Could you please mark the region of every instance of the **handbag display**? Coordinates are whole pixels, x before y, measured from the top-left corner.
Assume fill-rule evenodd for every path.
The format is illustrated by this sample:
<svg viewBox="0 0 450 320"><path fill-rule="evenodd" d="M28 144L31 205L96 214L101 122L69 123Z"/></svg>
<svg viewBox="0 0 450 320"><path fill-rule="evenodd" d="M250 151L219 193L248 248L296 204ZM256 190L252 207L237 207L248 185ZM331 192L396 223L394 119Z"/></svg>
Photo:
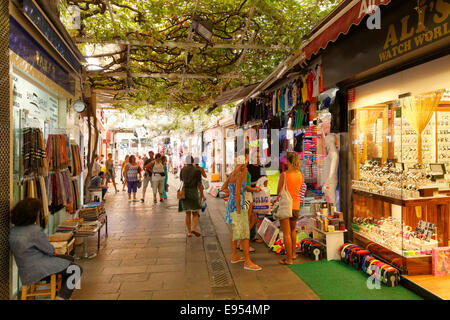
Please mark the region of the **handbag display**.
<svg viewBox="0 0 450 320"><path fill-rule="evenodd" d="M184 183L182 182L179 189L178 188L177 195L177 199L182 200L186 199L185 198L185 194Z"/></svg>
<svg viewBox="0 0 450 320"><path fill-rule="evenodd" d="M281 220L292 217L292 198L287 190L286 185L286 178L285 176L283 187L281 191L280 196L278 202L274 205L273 214L274 219Z"/></svg>

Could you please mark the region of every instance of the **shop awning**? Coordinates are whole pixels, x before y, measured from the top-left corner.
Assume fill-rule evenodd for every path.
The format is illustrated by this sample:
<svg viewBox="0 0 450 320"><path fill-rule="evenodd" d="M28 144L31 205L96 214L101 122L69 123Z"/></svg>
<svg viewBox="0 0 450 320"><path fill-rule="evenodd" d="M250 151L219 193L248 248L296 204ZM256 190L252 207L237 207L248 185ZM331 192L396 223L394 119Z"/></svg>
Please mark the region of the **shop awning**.
<svg viewBox="0 0 450 320"><path fill-rule="evenodd" d="M352 0L348 1L345 1L337 7L316 27L312 31L308 40L301 49L302 50L301 61L311 59L311 56L317 54L321 49L325 49L330 42L335 42L341 34L347 35L352 25L359 25L364 18L368 13L369 6L370 7L390 4L391 0Z"/></svg>
<svg viewBox="0 0 450 320"><path fill-rule="evenodd" d="M208 112L210 112L219 106L234 102L240 100L244 98L255 88L259 85L259 82L243 87L239 88L229 91L223 93L214 101L213 106L208 109Z"/></svg>

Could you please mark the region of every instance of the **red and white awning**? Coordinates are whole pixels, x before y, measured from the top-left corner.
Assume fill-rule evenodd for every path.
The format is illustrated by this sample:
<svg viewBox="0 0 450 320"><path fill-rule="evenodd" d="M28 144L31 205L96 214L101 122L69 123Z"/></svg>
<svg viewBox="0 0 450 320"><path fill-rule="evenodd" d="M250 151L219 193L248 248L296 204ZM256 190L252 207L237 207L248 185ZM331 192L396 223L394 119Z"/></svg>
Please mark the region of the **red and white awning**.
<svg viewBox="0 0 450 320"><path fill-rule="evenodd" d="M371 14L374 6L387 5L393 0L354 0L336 14L336 15L316 32L312 36L306 44L302 48L301 61L310 59L312 55L317 54L321 49L325 49L330 42L335 42L338 38L340 34L347 34L349 31L352 25L359 25L366 15Z"/></svg>

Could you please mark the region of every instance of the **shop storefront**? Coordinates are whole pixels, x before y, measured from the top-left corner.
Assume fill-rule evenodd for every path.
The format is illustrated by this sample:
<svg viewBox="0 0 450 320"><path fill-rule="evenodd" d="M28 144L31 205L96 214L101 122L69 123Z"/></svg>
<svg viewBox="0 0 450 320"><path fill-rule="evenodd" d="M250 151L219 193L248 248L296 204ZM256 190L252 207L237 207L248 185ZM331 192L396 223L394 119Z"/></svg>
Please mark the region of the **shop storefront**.
<svg viewBox="0 0 450 320"><path fill-rule="evenodd" d="M212 182L217 182L222 181L223 153L223 135L221 127L218 126L213 128L205 130L203 133L203 141L202 164L206 169Z"/></svg>
<svg viewBox="0 0 450 320"><path fill-rule="evenodd" d="M80 74L81 70L80 60L81 54L72 50L51 26L44 14L34 3L25 2L23 12L14 6L10 6L10 73L12 97L11 105L12 123L12 182L11 205L27 197L33 197L41 199L45 205L40 217L40 223L48 235L53 234L57 225L62 221L73 216L82 204L82 182L83 164L82 157L84 146L83 118L74 109L73 104L81 98ZM16 295L20 284L17 268L13 261L10 281L12 297ZM66 190L64 199L54 197L53 193L47 190ZM45 39L40 33L46 34Z"/></svg>
<svg viewBox="0 0 450 320"><path fill-rule="evenodd" d="M341 103L341 110L331 110L332 116L342 123L348 122L349 133L341 135L347 143L348 152L341 154L340 160L347 164L347 172L341 171L340 183L348 186L342 195L348 204L344 210L350 229L349 240L367 249L375 256L399 270L403 277L402 283L413 288L425 296L449 299L450 280L445 266L448 262L450 199L448 172L449 168L447 153L447 128L449 105L447 96L450 85L450 33L448 27L450 11L439 1L408 2L395 1L380 3L376 13L370 18L357 14L358 8L363 8L364 0L342 10L347 15L345 22L339 12L329 24L317 31L312 40L303 47L302 63L319 56L322 62L324 87L337 89L340 94L345 95L348 105ZM367 28L381 16L382 28Z"/></svg>

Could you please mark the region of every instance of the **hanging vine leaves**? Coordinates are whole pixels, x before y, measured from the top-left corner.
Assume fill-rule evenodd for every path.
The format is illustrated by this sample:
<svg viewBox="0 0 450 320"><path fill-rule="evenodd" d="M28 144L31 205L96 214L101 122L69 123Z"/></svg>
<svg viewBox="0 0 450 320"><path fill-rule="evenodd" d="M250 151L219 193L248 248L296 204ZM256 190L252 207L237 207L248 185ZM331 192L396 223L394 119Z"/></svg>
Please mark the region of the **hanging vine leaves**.
<svg viewBox="0 0 450 320"><path fill-rule="evenodd" d="M266 48L278 46L277 50L248 49L240 62L245 50L241 47L222 49L213 48L202 38L194 32L192 36L192 43L204 43L202 47L189 49L192 58L186 66L187 49L180 46L168 46L167 42L187 43L191 24L197 2L192 0L61 0L58 6L63 18L70 15L68 8L74 5L80 7L81 25L78 30L70 30L71 34L79 43L79 47L86 54L86 41L99 44L112 42L116 40L141 41L147 46L130 45L129 57L126 45L117 45L114 52L101 52L95 55L105 70L100 76L90 73L88 78L93 88L106 88L119 90L115 100L126 99L126 104L114 103L132 113L145 106L147 110L161 110L169 105L187 114L195 107L208 108L217 96L223 92L262 80L282 61L300 47L302 39L316 23L338 4L338 0L199 0L196 14L203 20L210 21L213 27L212 43L251 44L260 45ZM190 74L202 76L198 79L174 79L146 77L131 77L131 73L160 74ZM125 72L127 77L108 76L108 72ZM249 21L249 13L254 5L254 13ZM239 78L226 77L237 74ZM108 8L109 3L112 13Z"/></svg>

